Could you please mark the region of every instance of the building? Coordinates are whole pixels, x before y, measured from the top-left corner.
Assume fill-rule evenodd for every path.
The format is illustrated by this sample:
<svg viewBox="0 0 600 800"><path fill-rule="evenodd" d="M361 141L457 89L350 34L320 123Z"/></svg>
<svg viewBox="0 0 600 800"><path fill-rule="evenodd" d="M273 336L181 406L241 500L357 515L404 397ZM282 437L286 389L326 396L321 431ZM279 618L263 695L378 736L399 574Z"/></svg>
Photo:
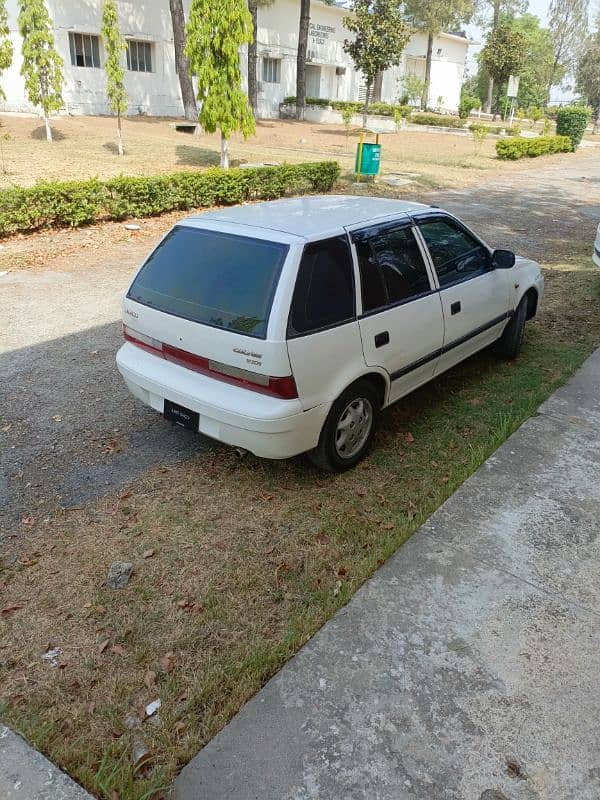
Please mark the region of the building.
<svg viewBox="0 0 600 800"><path fill-rule="evenodd" d="M118 0L120 28L127 41L126 64L126 84L130 102L129 113L163 116L181 116L182 106L174 56L173 37L168 0ZM100 35L102 0L46 0L55 28L56 47L65 61L63 94L66 114L109 114L105 91L104 54ZM350 36L342 21L351 13L346 7L326 5L319 0L312 1L307 73L307 95L315 97L358 101L364 94L364 82L343 49L343 41ZM259 65L259 116L277 118L282 99L295 93L296 59L300 0L276 0L271 6L259 9L258 43ZM462 35L443 33L434 40L429 106L451 111L458 108L462 80L470 41ZM377 89L380 100L395 103L402 92L401 77L411 73L423 78L425 66L426 36L417 33L411 39L405 51L401 65L385 72ZM35 112L27 101L21 75L21 43L17 28L17 0L8 0L9 24L14 42L15 57L12 66L1 78L7 99L0 104L2 111ZM242 52L242 71L246 75L246 57ZM190 0L183 0L188 9Z"/></svg>

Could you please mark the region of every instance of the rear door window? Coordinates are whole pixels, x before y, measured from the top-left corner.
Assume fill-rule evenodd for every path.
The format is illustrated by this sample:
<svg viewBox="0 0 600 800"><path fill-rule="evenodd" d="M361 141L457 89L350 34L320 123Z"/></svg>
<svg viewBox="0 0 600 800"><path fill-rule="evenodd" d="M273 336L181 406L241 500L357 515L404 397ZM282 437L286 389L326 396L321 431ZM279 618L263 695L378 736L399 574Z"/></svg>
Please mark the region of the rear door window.
<svg viewBox="0 0 600 800"><path fill-rule="evenodd" d="M129 298L158 310L200 323L260 338L265 338L272 301L282 267L289 249L285 244L179 225L175 227L150 256L135 279L129 292Z"/></svg>
<svg viewBox="0 0 600 800"><path fill-rule="evenodd" d="M487 248L452 220L443 218L435 218L420 220L418 224L431 256L440 284L442 288L482 274L491 268L491 257Z"/></svg>
<svg viewBox="0 0 600 800"><path fill-rule="evenodd" d="M359 232L354 236L358 256L361 279L363 314L394 305L423 295L431 291L430 279L419 247L410 224L404 223L400 225L387 226Z"/></svg>
<svg viewBox="0 0 600 800"><path fill-rule="evenodd" d="M294 292L288 328L288 335L292 336L304 334L349 321L355 317L355 300L353 266L349 245L345 235L309 244L304 249Z"/></svg>

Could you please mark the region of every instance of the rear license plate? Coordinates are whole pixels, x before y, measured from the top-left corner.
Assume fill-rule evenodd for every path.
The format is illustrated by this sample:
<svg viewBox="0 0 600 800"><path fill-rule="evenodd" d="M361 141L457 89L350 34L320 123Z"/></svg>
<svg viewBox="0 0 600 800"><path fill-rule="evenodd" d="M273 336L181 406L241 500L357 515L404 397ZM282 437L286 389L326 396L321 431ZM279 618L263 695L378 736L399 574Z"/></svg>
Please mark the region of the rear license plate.
<svg viewBox="0 0 600 800"><path fill-rule="evenodd" d="M198 432L199 430L199 413L191 410L165 399L164 404L164 418L182 427Z"/></svg>

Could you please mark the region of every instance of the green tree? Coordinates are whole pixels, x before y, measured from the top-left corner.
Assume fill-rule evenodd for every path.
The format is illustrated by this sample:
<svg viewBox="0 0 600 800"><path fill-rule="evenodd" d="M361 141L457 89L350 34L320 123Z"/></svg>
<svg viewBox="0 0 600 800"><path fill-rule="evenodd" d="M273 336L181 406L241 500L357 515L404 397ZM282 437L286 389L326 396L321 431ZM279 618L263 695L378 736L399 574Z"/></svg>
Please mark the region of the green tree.
<svg viewBox="0 0 600 800"><path fill-rule="evenodd" d="M498 28L501 22L502 15L511 17L517 13L522 13L528 8L528 0L482 0L481 12L479 21L482 27L486 28L489 27L491 32L495 32ZM485 112L490 113L493 101L494 89L494 81L492 77L488 75L488 80L487 91L485 101ZM492 14L491 23L486 17L487 6L491 6Z"/></svg>
<svg viewBox="0 0 600 800"><path fill-rule="evenodd" d="M416 30L422 31L427 34L427 45L424 84L421 95L421 106L426 109L429 104L429 93L431 78L432 55L434 38L445 30L452 30L469 21L475 12L475 0L406 0L405 6L406 12L412 20Z"/></svg>
<svg viewBox="0 0 600 800"><path fill-rule="evenodd" d="M8 24L8 15L6 7L6 0L0 0L0 75L11 66L13 57L13 46L10 37L10 30ZM0 98L5 99L6 95L2 87L0 85Z"/></svg>
<svg viewBox="0 0 600 800"><path fill-rule="evenodd" d="M508 23L514 31L520 32L524 38L524 46L525 52L523 64L521 68L518 100L520 106L527 108L536 107L546 107L549 98L548 91L554 63L554 51L552 38L549 29L541 27L539 18L532 14L524 14L513 19ZM564 69L560 66L555 72L556 78L560 81L564 76Z"/></svg>
<svg viewBox="0 0 600 800"><path fill-rule="evenodd" d="M22 62L21 74L24 78L27 97L33 105L40 106L43 111L47 140L52 142L52 133L49 115L62 107L63 61L56 50L51 19L43 0L19 0L18 28L22 39Z"/></svg>
<svg viewBox="0 0 600 800"><path fill-rule="evenodd" d="M198 99L200 103L199 121L206 132L213 133L219 129L221 136L221 167L229 167L228 141L231 134L239 130L246 138L255 132L255 121L247 97L242 88L239 49L244 44L249 43L252 37L252 19L244 0L192 0L186 31L186 53L192 73L197 76L198 88Z"/></svg>
<svg viewBox="0 0 600 800"><path fill-rule="evenodd" d="M493 84L500 86L506 81L511 74L518 75L524 62L524 56L525 38L521 32L513 30L511 26L505 22L501 22L497 28L491 30L487 38L486 43L481 53L481 62L485 68Z"/></svg>
<svg viewBox="0 0 600 800"><path fill-rule="evenodd" d="M554 59L548 86L548 91L559 82L558 73L560 69L564 72L571 71L577 60L581 47L587 36L588 24L589 0L551 0L549 8L549 26L554 48Z"/></svg>
<svg viewBox="0 0 600 800"><path fill-rule="evenodd" d="M600 133L600 16L595 33L587 38L578 62L576 72L576 83L578 91L582 93L593 110L594 118L594 134Z"/></svg>
<svg viewBox="0 0 600 800"><path fill-rule="evenodd" d="M356 35L353 40L345 40L344 49L351 57L357 70L363 74L366 84L366 93L363 111L363 127L366 127L371 89L378 73L400 63L404 49L410 37L411 31L405 20L404 12L396 0L353 0L353 16L345 18L344 23L347 29Z"/></svg>
<svg viewBox="0 0 600 800"><path fill-rule="evenodd" d="M123 157L122 120L122 115L126 113L128 104L128 99L125 87L125 73L123 65L123 54L126 49L126 43L119 30L117 9L115 0L105 0L103 7L102 20L102 35L106 56L105 68L107 77L107 96L111 110L117 114L117 128L118 154Z"/></svg>
<svg viewBox="0 0 600 800"><path fill-rule="evenodd" d="M185 16L182 0L169 0L170 12L173 31L175 60L184 110L184 116L187 120L197 122L198 112L190 70L189 62L185 54Z"/></svg>

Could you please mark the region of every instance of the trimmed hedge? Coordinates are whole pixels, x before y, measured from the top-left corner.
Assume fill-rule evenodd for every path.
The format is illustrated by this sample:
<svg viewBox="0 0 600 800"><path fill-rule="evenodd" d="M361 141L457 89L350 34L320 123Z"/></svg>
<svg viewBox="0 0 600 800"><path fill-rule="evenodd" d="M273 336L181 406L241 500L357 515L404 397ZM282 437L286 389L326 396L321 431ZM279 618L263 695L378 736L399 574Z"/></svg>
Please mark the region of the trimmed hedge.
<svg viewBox="0 0 600 800"><path fill-rule="evenodd" d="M572 151L572 145L569 137L556 135L557 136L540 136L533 138L527 138L517 137L510 139L500 140L496 142L496 150L498 158L505 160L516 160L525 157L535 157L547 154Z"/></svg>
<svg viewBox="0 0 600 800"><path fill-rule="evenodd" d="M422 125L426 125L443 127L462 128L466 125L466 119L462 119L454 116L429 113L416 113L411 116L410 122Z"/></svg>
<svg viewBox="0 0 600 800"><path fill-rule="evenodd" d="M561 108L557 111L556 118L556 131L558 135L566 136L570 138L572 145L572 150L575 151L579 145L582 139L591 116L591 110L584 106L566 106Z"/></svg>
<svg viewBox="0 0 600 800"><path fill-rule="evenodd" d="M269 167L224 170L220 168L213 168L203 172L181 172L158 176L120 177L104 181L97 180L58 182L41 182L32 187L13 187L0 192L0 236L54 227L76 227L102 220L123 220L129 217L147 217L171 211L233 204L256 199L270 200L293 194L329 192L341 172L338 163L333 161L320 162Z"/></svg>
<svg viewBox="0 0 600 800"><path fill-rule="evenodd" d="M363 113L364 103L360 102L307 97L305 105L324 108L330 107L334 110L341 111L346 109L350 109L357 114ZM404 117L409 117L413 111L410 106L390 104L376 101L369 104L368 113L373 115L394 117L396 111L399 111L400 115ZM289 96L284 98L283 104L295 106L296 102L296 96Z"/></svg>

